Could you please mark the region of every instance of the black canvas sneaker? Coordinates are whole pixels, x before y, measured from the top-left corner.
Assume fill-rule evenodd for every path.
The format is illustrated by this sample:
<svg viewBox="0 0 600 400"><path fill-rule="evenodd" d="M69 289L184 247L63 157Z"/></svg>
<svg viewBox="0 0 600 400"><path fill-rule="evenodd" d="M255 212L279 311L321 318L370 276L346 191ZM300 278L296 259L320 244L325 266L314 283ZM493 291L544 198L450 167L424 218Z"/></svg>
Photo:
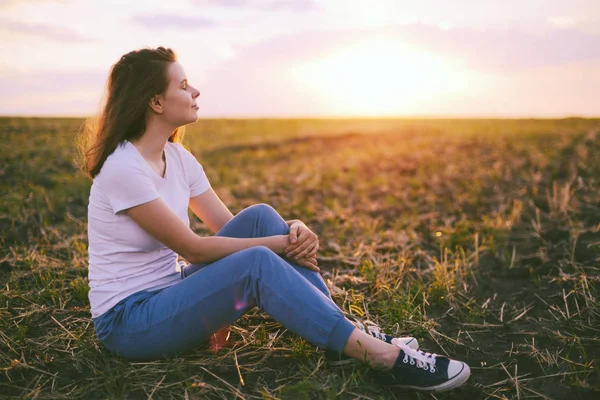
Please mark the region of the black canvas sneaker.
<svg viewBox="0 0 600 400"><path fill-rule="evenodd" d="M404 345L399 345L401 351L392 369L385 371L378 371L377 379L386 384L393 386L424 391L441 392L457 388L466 382L470 375L470 368L466 363L450 359L439 355L416 350Z"/></svg>
<svg viewBox="0 0 600 400"><path fill-rule="evenodd" d="M355 319L353 322L357 328L380 340L385 341L386 343L398 346L402 345L407 346L412 349L417 350L419 346L417 339L413 337L395 337L381 332L380 327L370 321L364 321L364 323ZM328 361L328 366L334 367L348 365L357 362L358 360L343 354L339 354L335 351L330 349L326 349L325 354Z"/></svg>

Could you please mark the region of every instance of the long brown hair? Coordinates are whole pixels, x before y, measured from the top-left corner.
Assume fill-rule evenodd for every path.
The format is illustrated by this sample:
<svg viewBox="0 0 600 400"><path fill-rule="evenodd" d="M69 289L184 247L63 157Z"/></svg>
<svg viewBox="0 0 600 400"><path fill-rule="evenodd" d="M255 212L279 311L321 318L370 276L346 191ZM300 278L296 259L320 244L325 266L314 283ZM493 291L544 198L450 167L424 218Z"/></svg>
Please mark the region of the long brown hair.
<svg viewBox="0 0 600 400"><path fill-rule="evenodd" d="M125 140L133 140L140 137L146 129L146 116L149 106L149 102L153 96L164 93L168 86L168 80L167 69L170 63L176 61L176 55L172 49L161 47L154 49L147 48L130 52L124 55L111 68L106 87L106 100L102 110L97 117L86 120L79 133L78 142L81 169L92 179L97 176L109 155L113 153L119 144ZM168 140L172 142L181 142L183 135L183 129L177 128L170 136Z"/></svg>

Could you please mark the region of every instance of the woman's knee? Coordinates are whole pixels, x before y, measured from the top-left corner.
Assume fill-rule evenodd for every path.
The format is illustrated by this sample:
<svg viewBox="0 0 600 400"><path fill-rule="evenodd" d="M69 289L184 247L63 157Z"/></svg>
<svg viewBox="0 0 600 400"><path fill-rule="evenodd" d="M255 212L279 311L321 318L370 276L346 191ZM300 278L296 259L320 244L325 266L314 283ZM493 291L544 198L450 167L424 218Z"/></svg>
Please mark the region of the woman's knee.
<svg viewBox="0 0 600 400"><path fill-rule="evenodd" d="M262 236L281 235L289 234L289 228L285 221L272 206L264 203L260 203L251 206L243 210L239 215L244 215L244 218L251 220L252 222L258 230L258 234Z"/></svg>
<svg viewBox="0 0 600 400"><path fill-rule="evenodd" d="M279 272L283 272L289 265L276 253L267 247L265 246L256 246L245 250L248 254L249 258L252 260L251 265L255 273L259 275L263 273L276 274Z"/></svg>
<svg viewBox="0 0 600 400"><path fill-rule="evenodd" d="M257 217L277 218L277 219L281 218L277 212L273 207L268 204L264 203L260 203L248 207L242 212L248 213Z"/></svg>
<svg viewBox="0 0 600 400"><path fill-rule="evenodd" d="M263 264L266 262L272 263L274 259L278 257L276 253L269 248L265 246L256 246L244 250L247 252L248 256L253 258L254 264Z"/></svg>

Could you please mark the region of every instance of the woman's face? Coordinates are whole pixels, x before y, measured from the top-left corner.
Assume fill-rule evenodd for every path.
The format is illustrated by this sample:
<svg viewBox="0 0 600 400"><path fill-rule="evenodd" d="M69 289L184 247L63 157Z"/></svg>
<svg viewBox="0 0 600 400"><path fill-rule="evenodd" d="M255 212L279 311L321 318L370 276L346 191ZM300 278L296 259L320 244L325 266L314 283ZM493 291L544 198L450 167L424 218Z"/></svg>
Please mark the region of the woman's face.
<svg viewBox="0 0 600 400"><path fill-rule="evenodd" d="M171 62L167 70L167 74L169 83L163 98L162 117L175 126L180 126L195 122L198 118L197 112L198 108L197 103L197 99L200 95L199 91L188 83L185 72L179 62Z"/></svg>

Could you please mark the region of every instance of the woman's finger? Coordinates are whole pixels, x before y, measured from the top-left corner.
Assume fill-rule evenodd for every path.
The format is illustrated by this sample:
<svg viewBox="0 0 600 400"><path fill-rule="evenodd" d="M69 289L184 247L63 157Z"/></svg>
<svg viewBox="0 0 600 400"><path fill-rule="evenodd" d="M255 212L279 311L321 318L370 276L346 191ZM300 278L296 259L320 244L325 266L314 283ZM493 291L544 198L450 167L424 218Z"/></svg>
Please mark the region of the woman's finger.
<svg viewBox="0 0 600 400"><path fill-rule="evenodd" d="M311 239L306 235L301 235L299 232L298 235L296 243L291 244L286 247L285 252L288 253L296 249Z"/></svg>
<svg viewBox="0 0 600 400"><path fill-rule="evenodd" d="M311 242L307 240L301 244L295 249L287 253L286 252L286 256L294 258L301 252L305 250L307 247L311 246Z"/></svg>
<svg viewBox="0 0 600 400"><path fill-rule="evenodd" d="M312 259L305 258L301 259L295 260L295 263L300 266L319 272L320 270L317 265L316 260L317 259Z"/></svg>
<svg viewBox="0 0 600 400"><path fill-rule="evenodd" d="M318 263L316 259L317 258L306 258L310 264L311 265L312 265L314 270L320 270L319 266L318 268Z"/></svg>
<svg viewBox="0 0 600 400"><path fill-rule="evenodd" d="M302 251L297 254L296 258L305 258L303 257L310 258L308 256L318 244L318 242L315 242L308 246Z"/></svg>
<svg viewBox="0 0 600 400"><path fill-rule="evenodd" d="M307 262L306 267L316 272L319 272L320 270L321 269L317 266L313 264L308 263Z"/></svg>
<svg viewBox="0 0 600 400"><path fill-rule="evenodd" d="M308 258L315 257L316 259L316 256L320 247L319 248L319 243L317 243L310 253L305 256Z"/></svg>
<svg viewBox="0 0 600 400"><path fill-rule="evenodd" d="M298 236L299 226L298 224L294 224L290 227L289 234L289 239L290 243L295 244L297 243Z"/></svg>

